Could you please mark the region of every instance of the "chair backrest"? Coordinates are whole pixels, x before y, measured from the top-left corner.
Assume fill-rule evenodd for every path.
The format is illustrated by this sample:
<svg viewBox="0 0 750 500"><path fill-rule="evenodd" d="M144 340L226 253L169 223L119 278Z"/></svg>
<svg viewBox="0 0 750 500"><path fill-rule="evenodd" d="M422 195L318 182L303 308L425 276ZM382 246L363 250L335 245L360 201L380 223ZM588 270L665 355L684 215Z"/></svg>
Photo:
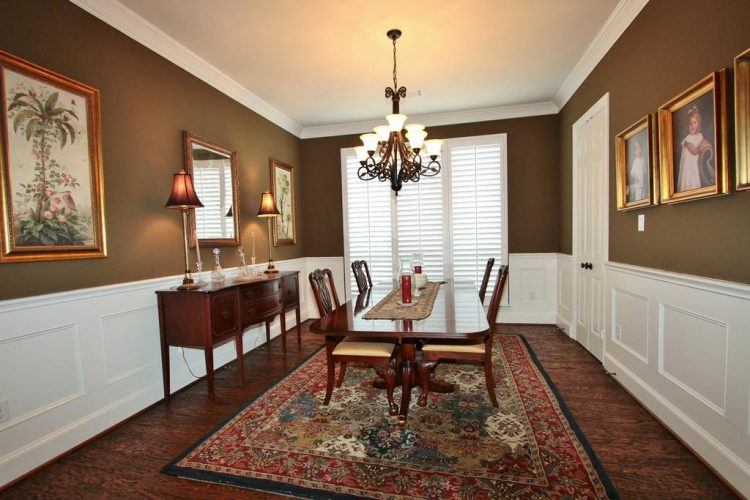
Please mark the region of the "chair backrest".
<svg viewBox="0 0 750 500"><path fill-rule="evenodd" d="M322 317L338 308L340 305L336 291L332 274L330 269L317 269L309 274L309 279L313 292L320 317Z"/></svg>
<svg viewBox="0 0 750 500"><path fill-rule="evenodd" d="M481 302L484 303L484 301L488 284L491 274L492 269L494 265L495 259L490 257L487 262L484 274L479 291L479 297Z"/></svg>
<svg viewBox="0 0 750 500"><path fill-rule="evenodd" d="M351 268L356 281L359 293L361 294L365 291L372 288L372 283L367 262L364 260L356 260L351 263Z"/></svg>
<svg viewBox="0 0 750 500"><path fill-rule="evenodd" d="M492 294L490 304L487 311L487 319L490 326L490 332L494 334L496 319L500 305L508 274L508 265L501 265L498 272L498 276Z"/></svg>

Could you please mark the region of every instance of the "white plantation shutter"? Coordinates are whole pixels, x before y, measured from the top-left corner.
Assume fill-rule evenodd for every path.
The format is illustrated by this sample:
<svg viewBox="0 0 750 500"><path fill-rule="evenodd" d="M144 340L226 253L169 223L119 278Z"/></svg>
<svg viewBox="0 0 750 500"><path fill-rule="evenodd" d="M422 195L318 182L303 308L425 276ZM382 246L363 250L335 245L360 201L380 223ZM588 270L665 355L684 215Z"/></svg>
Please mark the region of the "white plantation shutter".
<svg viewBox="0 0 750 500"><path fill-rule="evenodd" d="M193 167L193 177L195 190L204 207L195 210L196 227L201 239L234 238L234 223L232 217L225 217L232 204L232 194L233 196L231 169L228 165L228 160L194 160Z"/></svg>
<svg viewBox="0 0 750 500"><path fill-rule="evenodd" d="M446 141L446 152L450 166L452 207L450 224L451 230L451 253L453 277L459 280L471 280L480 285L487 261L490 257L495 257L495 267L487 289L491 293L498 265L507 264L507 252L505 212L506 201L504 148L498 136L457 139Z"/></svg>
<svg viewBox="0 0 750 500"><path fill-rule="evenodd" d="M342 178L344 184L343 195L345 226L345 242L348 258L346 271L350 278L349 287L352 296L358 293L356 283L351 272L351 261L363 259L367 261L373 283L393 279L393 261L390 183L374 180L366 182L357 178L357 170L360 165L352 150L342 150L342 164L344 171Z"/></svg>
<svg viewBox="0 0 750 500"><path fill-rule="evenodd" d="M432 177L422 177L418 183L405 183L402 189L396 197L397 227L397 245L399 258L411 256L416 253L421 253L423 257L423 270L431 279L442 280L445 275L445 262L443 182L443 174ZM429 161L428 157L422 161Z"/></svg>
<svg viewBox="0 0 750 500"><path fill-rule="evenodd" d="M374 282L390 279L397 273L398 263L394 256L410 256L416 253L423 253L425 271L431 279L453 278L473 281L478 288L482 279L487 259L494 256L496 264L488 288L488 298L494 285L497 266L508 263L507 228L507 202L506 139L504 134L444 140L442 170L437 177L424 177L417 183L405 183L398 196L394 196L388 182L362 181L355 175L359 164L352 149L342 151L345 242L348 267L352 260L363 259L368 261ZM357 293L356 283L348 270L352 295Z"/></svg>

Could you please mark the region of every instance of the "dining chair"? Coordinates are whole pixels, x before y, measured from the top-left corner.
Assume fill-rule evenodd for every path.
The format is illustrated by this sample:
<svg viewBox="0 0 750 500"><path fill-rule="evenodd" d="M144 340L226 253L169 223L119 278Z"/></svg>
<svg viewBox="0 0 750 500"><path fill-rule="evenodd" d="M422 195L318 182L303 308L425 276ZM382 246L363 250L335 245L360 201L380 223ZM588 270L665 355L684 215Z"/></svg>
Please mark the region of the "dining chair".
<svg viewBox="0 0 750 500"><path fill-rule="evenodd" d="M392 343L350 340L346 337L337 339L330 337L326 337L327 384L324 405L329 404L334 386L336 363L341 365L338 379L335 383L335 387L340 387L343 382L347 362L355 362L370 366L385 380L389 410L389 414L394 415L398 414L398 408L393 399L393 394L396 382L395 356L396 352L396 345ZM332 274L330 269L317 269L308 275L318 309L321 318L332 312L340 306Z"/></svg>
<svg viewBox="0 0 750 500"><path fill-rule="evenodd" d="M356 260L351 263L351 268L360 294L372 288L372 282L367 262L364 260Z"/></svg>
<svg viewBox="0 0 750 500"><path fill-rule="evenodd" d="M491 258L487 261L484 273L480 288L479 289L479 297L481 302L484 303L486 291L491 274L492 269L494 265L495 259Z"/></svg>
<svg viewBox="0 0 750 500"><path fill-rule="evenodd" d="M487 390L493 406L498 407L498 403L496 398L494 377L492 371L492 348L493 338L496 328L496 319L508 274L508 265L500 265L498 275L487 312L487 319L490 327L483 341L469 343L427 343L422 346L422 354L418 369L422 386L422 392L418 401L419 406L426 406L429 388L430 373L440 360L455 360L483 364Z"/></svg>

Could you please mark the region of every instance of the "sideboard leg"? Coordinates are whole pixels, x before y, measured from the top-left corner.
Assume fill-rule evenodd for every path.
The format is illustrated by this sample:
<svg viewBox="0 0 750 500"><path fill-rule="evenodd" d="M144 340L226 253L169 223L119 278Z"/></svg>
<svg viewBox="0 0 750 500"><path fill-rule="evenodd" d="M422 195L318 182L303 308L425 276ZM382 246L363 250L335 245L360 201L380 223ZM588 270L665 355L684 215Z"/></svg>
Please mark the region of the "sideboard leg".
<svg viewBox="0 0 750 500"><path fill-rule="evenodd" d="M244 354L242 333L240 332L235 339L235 343L237 358L237 366L240 385L244 385Z"/></svg>
<svg viewBox="0 0 750 500"><path fill-rule="evenodd" d="M285 354L287 352L286 345L286 315L283 309L280 315L280 326L282 342L282 350Z"/></svg>
<svg viewBox="0 0 750 500"><path fill-rule="evenodd" d="M213 350L211 346L209 346L204 348L205 361L206 365L206 372L208 385L209 399L212 403L215 399L214 388L214 378L213 355Z"/></svg>
<svg viewBox="0 0 750 500"><path fill-rule="evenodd" d="M270 348L270 322L268 321L265 322L266 334L266 339L267 347Z"/></svg>
<svg viewBox="0 0 750 500"><path fill-rule="evenodd" d="M157 300L159 305L158 310L159 314L160 332L162 366L163 382L164 398L167 399L170 397L170 373L169 352L169 348L166 337L166 328L163 311L164 307L163 303L163 299L161 295L159 295Z"/></svg>
<svg viewBox="0 0 750 500"><path fill-rule="evenodd" d="M298 305L295 310L297 329L298 345L301 345L301 337L302 333L301 322L301 313L300 306Z"/></svg>

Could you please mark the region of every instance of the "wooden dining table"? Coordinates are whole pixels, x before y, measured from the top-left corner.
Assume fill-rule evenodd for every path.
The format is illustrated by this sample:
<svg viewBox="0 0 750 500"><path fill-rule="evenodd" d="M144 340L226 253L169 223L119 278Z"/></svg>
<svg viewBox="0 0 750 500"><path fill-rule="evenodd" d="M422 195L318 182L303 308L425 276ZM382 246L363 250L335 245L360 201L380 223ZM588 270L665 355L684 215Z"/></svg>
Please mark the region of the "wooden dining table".
<svg viewBox="0 0 750 500"><path fill-rule="evenodd" d="M332 312L313 322L309 331L325 336L327 342L336 342L346 336L352 339L383 340L396 340L400 345L401 373L399 379L402 390L398 419L401 424L407 422L412 388L420 383L416 362L417 346L423 341L480 341L490 329L475 283L468 281L455 281L450 279L440 286L431 314L427 318L420 320L370 320L363 317L370 309L395 288L397 282L379 283L366 292L354 297ZM446 393L454 390L454 386L430 379L430 392Z"/></svg>

